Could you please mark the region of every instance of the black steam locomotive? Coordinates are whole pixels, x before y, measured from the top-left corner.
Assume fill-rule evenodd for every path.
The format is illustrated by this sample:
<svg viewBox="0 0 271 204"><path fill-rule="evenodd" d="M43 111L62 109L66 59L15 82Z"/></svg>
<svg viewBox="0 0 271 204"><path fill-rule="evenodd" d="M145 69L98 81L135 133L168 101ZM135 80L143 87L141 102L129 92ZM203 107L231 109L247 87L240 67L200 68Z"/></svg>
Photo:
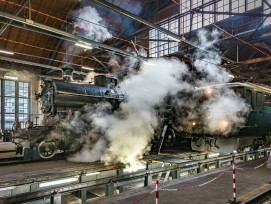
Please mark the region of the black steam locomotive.
<svg viewBox="0 0 271 204"><path fill-rule="evenodd" d="M48 137L52 131L57 126L55 118L58 117L66 118L69 112L80 110L85 104L96 104L100 102L110 102L113 111L118 108L121 101L125 99L125 94L121 93L117 88L117 79L111 76L99 75L95 76L93 83L85 83L73 82L72 75L72 68L63 68L63 80L57 80L53 79L49 80L44 80L44 84L42 87L41 93L36 95L36 97L41 103L41 108L44 115L44 124L41 126L37 126L27 129L20 130L18 133L14 134L14 141L17 146L17 152L22 153L23 149L30 151L34 154L38 154L38 157L46 159L53 157L57 151L67 151L74 142L73 138L69 139L71 140L65 139L65 141L57 140ZM74 137L79 136L74 133Z"/></svg>

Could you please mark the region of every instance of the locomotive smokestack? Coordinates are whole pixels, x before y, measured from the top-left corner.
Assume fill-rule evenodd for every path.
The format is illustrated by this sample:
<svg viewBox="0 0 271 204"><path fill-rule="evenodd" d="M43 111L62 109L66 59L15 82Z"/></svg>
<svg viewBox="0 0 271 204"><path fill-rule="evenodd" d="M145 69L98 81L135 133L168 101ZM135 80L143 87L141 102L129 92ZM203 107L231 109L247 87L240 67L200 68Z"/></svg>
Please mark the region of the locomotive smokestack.
<svg viewBox="0 0 271 204"><path fill-rule="evenodd" d="M63 67L62 70L62 79L66 82L72 82L73 80L73 68L69 67Z"/></svg>

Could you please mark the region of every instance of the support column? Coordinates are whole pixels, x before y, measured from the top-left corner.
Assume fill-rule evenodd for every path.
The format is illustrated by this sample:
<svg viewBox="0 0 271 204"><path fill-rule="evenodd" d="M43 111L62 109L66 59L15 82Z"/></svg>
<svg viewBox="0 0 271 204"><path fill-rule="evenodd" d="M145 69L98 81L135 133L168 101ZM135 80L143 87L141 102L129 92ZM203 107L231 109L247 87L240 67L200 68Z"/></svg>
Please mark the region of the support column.
<svg viewBox="0 0 271 204"><path fill-rule="evenodd" d="M112 182L108 182L110 183L106 184L105 196L108 197L108 196L112 196L114 193L114 183Z"/></svg>
<svg viewBox="0 0 271 204"><path fill-rule="evenodd" d="M243 162L249 161L248 160L248 153L247 153L243 155Z"/></svg>
<svg viewBox="0 0 271 204"><path fill-rule="evenodd" d="M119 175L123 175L124 171L124 169L118 169L117 172L118 177ZM123 186L120 186L116 188L119 190L119 193L122 193L124 188Z"/></svg>
<svg viewBox="0 0 271 204"><path fill-rule="evenodd" d="M220 160L216 160L216 168L220 168L221 166L221 161Z"/></svg>
<svg viewBox="0 0 271 204"><path fill-rule="evenodd" d="M197 170L197 173L200 173L204 171L204 164L200 163L199 162L199 166Z"/></svg>
<svg viewBox="0 0 271 204"><path fill-rule="evenodd" d="M260 152L256 151L258 152L255 152L255 159L256 159L260 158Z"/></svg>
<svg viewBox="0 0 271 204"><path fill-rule="evenodd" d="M61 194L57 193L59 192L54 191L51 195L50 200L50 204L61 204Z"/></svg>
<svg viewBox="0 0 271 204"><path fill-rule="evenodd" d="M152 176L149 172L149 163L147 163L146 166L146 171L144 183L144 186L148 186L152 184Z"/></svg>
<svg viewBox="0 0 271 204"><path fill-rule="evenodd" d="M180 171L180 169L176 169L176 170L171 171L171 175L172 179L175 179L180 178L181 169Z"/></svg>
<svg viewBox="0 0 271 204"><path fill-rule="evenodd" d="M82 204L83 202L84 204L87 200L87 190L85 187L83 190L82 188L79 192Z"/></svg>

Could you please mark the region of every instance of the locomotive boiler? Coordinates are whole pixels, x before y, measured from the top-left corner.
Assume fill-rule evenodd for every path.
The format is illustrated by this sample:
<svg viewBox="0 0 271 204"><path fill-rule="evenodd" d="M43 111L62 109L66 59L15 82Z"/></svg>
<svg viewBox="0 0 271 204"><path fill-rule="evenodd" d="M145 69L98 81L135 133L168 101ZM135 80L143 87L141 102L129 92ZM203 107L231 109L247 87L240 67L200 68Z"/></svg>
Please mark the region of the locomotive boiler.
<svg viewBox="0 0 271 204"><path fill-rule="evenodd" d="M56 115L57 113L69 110L78 110L86 104L93 104L105 101L110 102L115 110L119 105L119 104L124 98L124 94L121 94L117 88L117 79L113 77L109 76L102 75L98 75L94 77L94 81L91 83L80 83L72 81L72 69L68 68L63 68L63 80L45 80L41 93L36 96L41 99L41 109L44 114Z"/></svg>
<svg viewBox="0 0 271 204"><path fill-rule="evenodd" d="M75 131L72 135L72 138L65 138L65 132L59 130L59 137L63 140L49 138L50 133L57 128L61 129L56 122L55 118L60 118L64 119L68 117L69 112L80 111L81 108L87 104L91 105L103 102L107 102L111 104L113 110L117 109L121 101L125 100L125 94L121 93L117 86L117 79L111 76L101 75L95 76L93 82L90 83L74 82L72 78L72 68L63 68L63 80L58 80L52 79L43 81L41 93L36 94L36 98L41 102L41 109L44 115L44 124L40 126L35 126L29 129L23 129L14 135L14 141L17 146L17 152L22 153L22 149L28 149L34 154L38 154L38 157L46 159L53 157L57 151L69 151L71 145L75 142L75 138L80 136Z"/></svg>

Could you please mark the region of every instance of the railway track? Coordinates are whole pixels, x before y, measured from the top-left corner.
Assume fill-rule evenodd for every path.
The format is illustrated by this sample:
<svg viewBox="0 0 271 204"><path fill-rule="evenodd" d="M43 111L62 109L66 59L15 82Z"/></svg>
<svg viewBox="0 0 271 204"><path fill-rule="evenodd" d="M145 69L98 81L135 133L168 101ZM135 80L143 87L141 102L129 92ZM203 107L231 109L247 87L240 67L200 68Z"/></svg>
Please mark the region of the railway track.
<svg viewBox="0 0 271 204"><path fill-rule="evenodd" d="M180 177L180 172L191 174L207 171L211 169L229 166L233 160L238 159L243 162L258 158L262 158L271 153L271 148L262 152L252 152L244 154L215 157L209 158L208 153L184 152L172 155L168 154L152 155L145 156L146 165L134 172L127 172L124 165L113 165L105 166L102 162L84 163L73 163L62 160L45 162L43 161L28 163L21 162L8 164L0 168L0 187L1 193L0 198L0 202L9 203L15 203L27 199L36 199L51 195L53 189L60 193L64 193L68 192L77 191L91 187L102 185L106 186L106 191L105 195L112 195L112 189L137 182L144 182L144 185L152 185L153 176L161 176L164 182L171 172L172 179ZM53 184L54 182L65 181L65 184ZM113 186L110 185L112 182Z"/></svg>

